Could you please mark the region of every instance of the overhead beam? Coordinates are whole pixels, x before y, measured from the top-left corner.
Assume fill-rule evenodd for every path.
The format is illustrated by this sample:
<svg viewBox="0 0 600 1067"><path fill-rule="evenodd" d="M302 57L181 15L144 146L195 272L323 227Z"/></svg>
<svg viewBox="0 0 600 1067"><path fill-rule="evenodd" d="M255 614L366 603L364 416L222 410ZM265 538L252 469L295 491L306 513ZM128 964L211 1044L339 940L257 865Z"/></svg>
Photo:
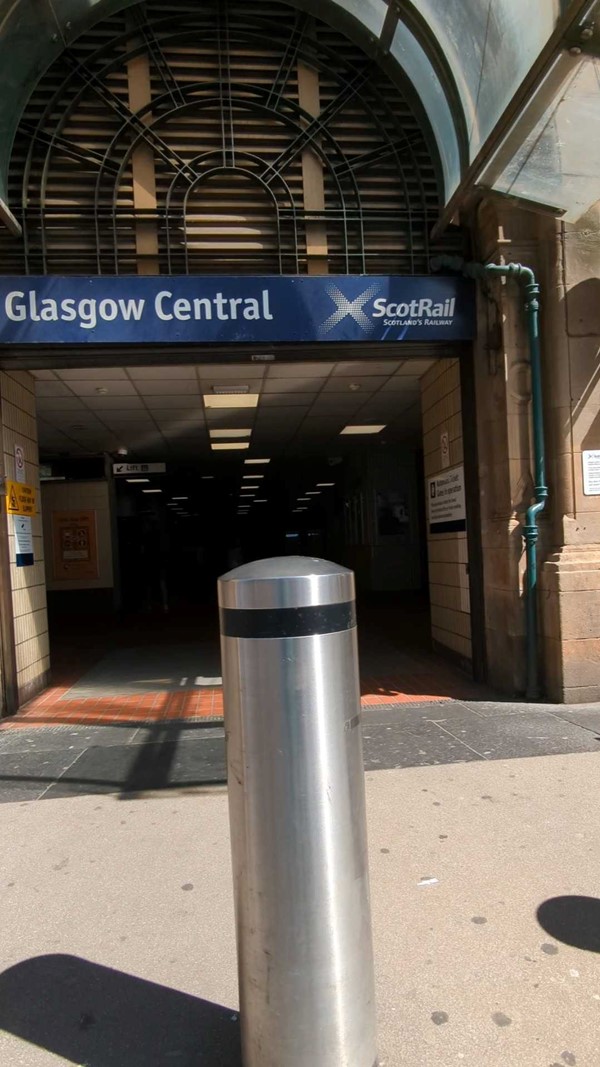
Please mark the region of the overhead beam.
<svg viewBox="0 0 600 1067"><path fill-rule="evenodd" d="M325 189L323 163L317 154L309 148L305 148L301 157L304 205L305 211L318 212L325 209ZM328 274L328 251L327 228L325 221L307 221L305 225L306 234L307 268L309 275ZM318 118L321 109L320 96L319 75L317 71L299 61L298 66L298 97L300 107L314 118Z"/></svg>
<svg viewBox="0 0 600 1067"><path fill-rule="evenodd" d="M155 155L152 145L141 139L132 152L131 160L134 210L139 211L157 210L157 199ZM149 122L153 119L148 107L152 99L150 60L148 53L144 52L129 60L127 66L129 107L134 114L144 112L144 122ZM157 226L155 221L139 218L136 222L136 251L138 259L138 273L147 275L159 273L159 251Z"/></svg>
<svg viewBox="0 0 600 1067"><path fill-rule="evenodd" d="M0 197L0 221L4 224L11 234L18 237L22 236L22 229L17 220L8 207L4 200Z"/></svg>
<svg viewBox="0 0 600 1067"><path fill-rule="evenodd" d="M388 8L382 28L379 40L382 51L387 53L392 45L399 19L399 5L398 0L389 0L388 4Z"/></svg>

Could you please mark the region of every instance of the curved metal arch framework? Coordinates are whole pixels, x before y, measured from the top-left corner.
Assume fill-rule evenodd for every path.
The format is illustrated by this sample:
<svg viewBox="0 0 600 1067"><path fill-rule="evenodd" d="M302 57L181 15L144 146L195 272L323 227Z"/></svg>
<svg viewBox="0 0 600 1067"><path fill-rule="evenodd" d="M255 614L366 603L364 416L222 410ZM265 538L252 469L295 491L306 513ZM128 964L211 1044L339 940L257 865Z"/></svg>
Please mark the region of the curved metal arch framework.
<svg viewBox="0 0 600 1067"><path fill-rule="evenodd" d="M191 195L215 176L238 176L254 181L272 205L275 228L274 250L280 272L300 272L304 267L303 250L307 223L325 223L344 272L369 273L369 234L389 235L390 227L396 227L405 258L393 270L428 270L428 231L439 210L439 191L423 133L412 116L409 133L401 117L409 110L405 100L396 111L389 101L399 90L386 85L375 63L357 50L351 62L328 43L332 30L321 39L318 22L273 0L272 7L288 14L288 24L281 28L249 11L242 18L234 0L223 0L210 9L193 7L172 17L163 16L158 2L151 0L128 10L129 25L96 48L93 30L65 52L39 85L35 100L44 99L44 83L55 86L32 124L30 104L20 128L28 146L23 162L13 167L12 178L20 181L26 271L35 272L52 270L54 226L80 222L85 228L93 218L97 272L121 272L124 246L140 216L156 223L163 265L168 273L197 271L198 263L191 260L188 224ZM169 185L155 212L136 212L122 191L139 145L149 146ZM219 78L179 83L168 56L201 31L203 49L213 50ZM221 147L189 155L175 149L173 132L179 120L197 117L203 112L218 115ZM119 123L100 151L82 145L64 132L91 98ZM93 194L73 208L53 201L52 185L65 157L76 160L96 173ZM141 55L147 55L156 85L149 103L134 112L109 83ZM326 197L322 210L308 211L290 179L304 152L314 153L323 169ZM317 118L302 107L289 88L299 62L320 72L334 88ZM271 86L232 78L231 58L236 48L264 53L266 43L278 61ZM274 158L246 149L238 140L243 118L250 114L286 136L285 145ZM366 205L364 183L382 167L392 168L396 196L383 208ZM344 117L359 112L372 137L376 132L376 147L360 152L344 143Z"/></svg>
<svg viewBox="0 0 600 1067"><path fill-rule="evenodd" d="M206 169L199 172L194 182L184 190L182 207L183 225L183 242L186 272L189 273L188 235L188 201L193 192L203 183L216 176L236 174L251 181L258 181L255 173L237 165L227 168L221 165L209 167L210 158L217 153L210 153L192 160L194 164L202 169L206 163ZM292 205L290 218L293 228L294 247L296 251L295 273L299 270L297 250L298 246L298 228L296 214L293 205L293 195L282 177L281 182L286 200ZM281 234L283 230L283 213L274 191L258 179L261 187L270 196L277 219L277 232ZM171 273L173 263L170 228L167 228L166 238L167 242L167 261L169 273ZM167 215L172 214L171 199L175 192L175 185L180 176L179 172L173 180L167 194ZM280 243L277 250L278 256L279 273L284 273L284 264ZM260 159L248 153L238 153L256 162L261 163Z"/></svg>

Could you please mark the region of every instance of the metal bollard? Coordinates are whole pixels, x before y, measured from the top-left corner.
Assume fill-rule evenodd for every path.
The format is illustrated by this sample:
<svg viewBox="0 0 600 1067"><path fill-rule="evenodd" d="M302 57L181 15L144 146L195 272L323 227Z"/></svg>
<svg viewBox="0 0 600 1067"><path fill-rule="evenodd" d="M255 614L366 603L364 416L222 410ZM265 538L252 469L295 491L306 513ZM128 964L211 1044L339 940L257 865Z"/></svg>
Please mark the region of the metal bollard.
<svg viewBox="0 0 600 1067"><path fill-rule="evenodd" d="M236 916L243 1067L377 1067L373 966L357 650L354 573L328 561L301 557L283 557L252 562L221 577L219 586L229 800Z"/></svg>

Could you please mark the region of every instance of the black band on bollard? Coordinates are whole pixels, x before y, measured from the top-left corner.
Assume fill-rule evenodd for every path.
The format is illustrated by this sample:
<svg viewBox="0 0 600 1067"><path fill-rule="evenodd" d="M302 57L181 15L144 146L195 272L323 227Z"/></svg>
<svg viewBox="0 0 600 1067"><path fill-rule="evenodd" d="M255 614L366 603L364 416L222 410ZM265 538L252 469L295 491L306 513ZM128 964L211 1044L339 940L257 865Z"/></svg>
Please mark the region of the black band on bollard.
<svg viewBox="0 0 600 1067"><path fill-rule="evenodd" d="M355 601L319 606L289 608L261 609L231 609L221 608L220 613L221 632L225 637L256 639L291 638L320 635L348 630L356 626L356 610Z"/></svg>

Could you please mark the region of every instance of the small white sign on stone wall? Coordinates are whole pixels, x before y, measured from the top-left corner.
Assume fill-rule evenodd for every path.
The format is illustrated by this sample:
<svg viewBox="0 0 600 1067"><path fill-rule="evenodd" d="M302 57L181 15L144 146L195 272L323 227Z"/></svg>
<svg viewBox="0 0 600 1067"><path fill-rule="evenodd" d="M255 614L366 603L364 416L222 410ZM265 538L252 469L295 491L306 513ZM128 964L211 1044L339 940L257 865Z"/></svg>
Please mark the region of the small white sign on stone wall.
<svg viewBox="0 0 600 1067"><path fill-rule="evenodd" d="M600 495L600 450L588 450L582 452L583 476L583 489L584 495L589 496Z"/></svg>
<svg viewBox="0 0 600 1067"><path fill-rule="evenodd" d="M20 557L27 556L33 557L34 550L31 518L24 516L14 516L14 525L15 541L17 565L27 565L18 562Z"/></svg>
<svg viewBox="0 0 600 1067"><path fill-rule="evenodd" d="M17 444L15 446L15 481L21 483L25 483L26 479L25 470L25 459L23 447Z"/></svg>

